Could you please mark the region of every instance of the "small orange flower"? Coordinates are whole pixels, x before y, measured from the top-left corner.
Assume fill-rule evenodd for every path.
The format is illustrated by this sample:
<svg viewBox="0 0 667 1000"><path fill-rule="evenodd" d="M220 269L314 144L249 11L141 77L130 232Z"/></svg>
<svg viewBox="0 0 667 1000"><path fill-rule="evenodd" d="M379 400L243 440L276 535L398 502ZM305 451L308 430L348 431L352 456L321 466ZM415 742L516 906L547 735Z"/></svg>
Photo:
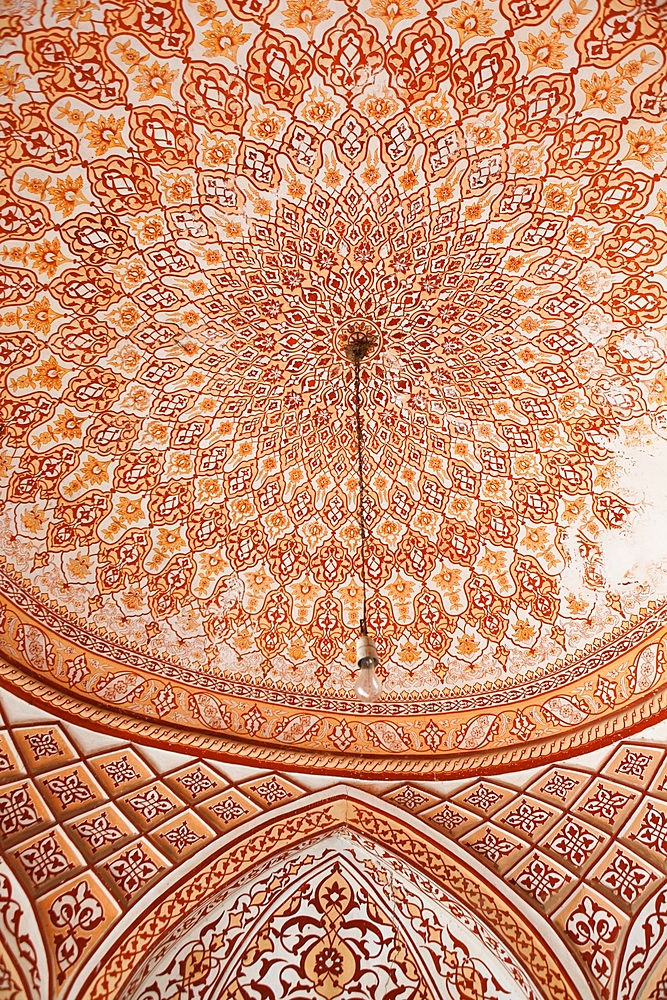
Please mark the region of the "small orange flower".
<svg viewBox="0 0 667 1000"><path fill-rule="evenodd" d="M663 136L658 135L654 129L647 129L641 126L637 132L629 131L627 137L629 148L629 155L624 159L636 159L649 169L653 169L658 161L664 159L664 155L667 150L667 132L663 128Z"/></svg>
<svg viewBox="0 0 667 1000"><path fill-rule="evenodd" d="M480 645L473 637L466 634L460 637L457 641L456 646L458 653L462 656L471 656L477 653L480 649Z"/></svg>
<svg viewBox="0 0 667 1000"><path fill-rule="evenodd" d="M223 24L214 19L211 23L211 30L203 32L203 50L208 55L225 57L235 62L238 48L250 39L250 34L244 33L240 26L234 25L232 21L228 21Z"/></svg>
<svg viewBox="0 0 667 1000"><path fill-rule="evenodd" d="M398 22L403 19L410 19L416 17L418 13L414 0L374 0L367 13L372 17L382 19L390 33Z"/></svg>
<svg viewBox="0 0 667 1000"><path fill-rule="evenodd" d="M586 253L591 249L593 242L591 235L591 231L582 225L572 225L568 230L566 239L569 247L577 252Z"/></svg>
<svg viewBox="0 0 667 1000"><path fill-rule="evenodd" d="M581 88L587 96L584 110L590 107L599 108L609 113L615 113L618 106L624 100L626 92L621 79L613 79L606 70L600 75L593 73L590 80L581 80Z"/></svg>
<svg viewBox="0 0 667 1000"><path fill-rule="evenodd" d="M513 626L513 637L516 642L521 643L530 641L536 634L536 629L534 626L530 625L528 621L517 619Z"/></svg>
<svg viewBox="0 0 667 1000"><path fill-rule="evenodd" d="M67 407L64 412L58 416L54 424L54 433L61 438L72 439L79 437L81 434L84 418L77 416Z"/></svg>
<svg viewBox="0 0 667 1000"><path fill-rule="evenodd" d="M125 118L116 118L113 114L107 117L101 116L97 121L87 123L87 141L94 148L96 156L100 156L106 153L110 148L117 147L126 148L121 135L125 122Z"/></svg>
<svg viewBox="0 0 667 1000"><path fill-rule="evenodd" d="M19 73L18 67L7 62L0 64L0 96L4 96L13 101L15 97L18 93L24 92L25 88L21 81L26 78L26 74Z"/></svg>
<svg viewBox="0 0 667 1000"><path fill-rule="evenodd" d="M303 117L314 124L325 125L332 119L337 112L339 107L338 103L330 98L322 88L316 87L311 93L308 101L304 107L302 113Z"/></svg>
<svg viewBox="0 0 667 1000"><path fill-rule="evenodd" d="M443 202L452 198L454 193L452 185L448 183L443 183L436 188L434 193L438 202Z"/></svg>
<svg viewBox="0 0 667 1000"><path fill-rule="evenodd" d="M293 177L287 184L287 191L292 198L299 200L304 197L306 190L305 185Z"/></svg>
<svg viewBox="0 0 667 1000"><path fill-rule="evenodd" d="M545 67L553 69L561 68L567 53L565 44L559 40L561 36L559 30L548 36L543 30L536 35L529 35L528 40L519 43L520 50L528 57L529 64L528 69L530 73L534 68Z"/></svg>
<svg viewBox="0 0 667 1000"><path fill-rule="evenodd" d="M361 112L371 120L376 122L395 114L399 107L397 103L389 94L385 93L385 96L371 95L365 98L359 105Z"/></svg>
<svg viewBox="0 0 667 1000"><path fill-rule="evenodd" d="M35 332L47 335L53 322L59 315L51 307L47 298L42 298L41 300L33 302L26 310L26 326ZM57 368L57 363L52 358Z"/></svg>
<svg viewBox="0 0 667 1000"><path fill-rule="evenodd" d="M539 146L524 146L524 147L513 149L510 154L510 163L514 171L525 176L537 176L542 172L544 150Z"/></svg>
<svg viewBox="0 0 667 1000"><path fill-rule="evenodd" d="M332 17L332 12L324 0L288 0L286 7L286 13L282 23L287 27L301 28L311 37L316 27L320 22L325 21Z"/></svg>
<svg viewBox="0 0 667 1000"><path fill-rule="evenodd" d="M552 183L545 186L543 194L544 204L551 210L561 212L567 212L572 208L576 195L576 190L574 190L564 183Z"/></svg>
<svg viewBox="0 0 667 1000"><path fill-rule="evenodd" d="M253 137L270 143L281 131L285 125L285 119L281 116L276 114L265 108L254 108L251 121L249 128L249 132Z"/></svg>
<svg viewBox="0 0 667 1000"><path fill-rule="evenodd" d="M64 375L68 372L68 369L61 366L54 357L50 357L41 361L35 369L34 376L37 384L44 388L59 390L61 389Z"/></svg>
<svg viewBox="0 0 667 1000"><path fill-rule="evenodd" d="M144 64L137 66L136 72L133 79L141 100L146 101L158 96L171 98L171 84L177 77L177 72L170 70L167 64L160 65L156 60L152 65Z"/></svg>
<svg viewBox="0 0 667 1000"><path fill-rule="evenodd" d="M412 190L418 185L419 181L418 176L411 162L407 167L405 171L398 177L399 183L405 192Z"/></svg>
<svg viewBox="0 0 667 1000"><path fill-rule="evenodd" d="M206 166L219 167L228 164L234 155L235 147L233 141L209 134L204 136L202 140L202 158Z"/></svg>
<svg viewBox="0 0 667 1000"><path fill-rule="evenodd" d="M53 12L56 16L56 21L66 20L76 28L80 21L91 21L92 17L92 11L98 6L88 0L55 0Z"/></svg>
<svg viewBox="0 0 667 1000"><path fill-rule="evenodd" d="M481 0L473 0L473 3L463 2L460 6L452 10L450 17L445 18L445 23L457 31L461 46L470 38L477 36L488 36L494 34L493 26L496 20L490 11L486 8Z"/></svg>
<svg viewBox="0 0 667 1000"><path fill-rule="evenodd" d="M506 258L505 263L505 269L511 273L518 273L525 265L525 259L521 256L517 256L511 255Z"/></svg>
<svg viewBox="0 0 667 1000"><path fill-rule="evenodd" d="M333 188L337 188L341 184L343 177L339 170L335 167L331 167L326 170L323 176L323 180L326 185Z"/></svg>
<svg viewBox="0 0 667 1000"><path fill-rule="evenodd" d="M375 164L368 164L362 172L361 175L362 180L369 186L374 185L380 179L381 173Z"/></svg>
<svg viewBox="0 0 667 1000"><path fill-rule="evenodd" d="M50 240L46 239L41 243L37 243L32 251L28 255L33 262L35 269L38 273L46 273L49 278L54 276L59 265L68 259L61 253L59 239Z"/></svg>
<svg viewBox="0 0 667 1000"><path fill-rule="evenodd" d="M83 179L80 177L69 177L59 178L51 190L50 203L67 218L71 215L76 205L86 203L87 199L82 195Z"/></svg>

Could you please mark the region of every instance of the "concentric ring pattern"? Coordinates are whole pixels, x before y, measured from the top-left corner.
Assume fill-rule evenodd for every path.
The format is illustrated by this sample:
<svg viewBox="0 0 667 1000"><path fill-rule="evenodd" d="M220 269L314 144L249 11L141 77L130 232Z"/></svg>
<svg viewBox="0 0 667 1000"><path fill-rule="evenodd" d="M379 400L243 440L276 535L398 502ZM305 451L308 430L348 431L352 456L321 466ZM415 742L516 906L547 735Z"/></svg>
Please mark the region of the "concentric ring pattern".
<svg viewBox="0 0 667 1000"><path fill-rule="evenodd" d="M0 141L1 455L5 681L68 713L154 741L204 746L211 752L299 767L383 774L510 766L610 736L663 709L665 605L658 585L629 570L619 584L605 569L605 542L635 515L619 460L663 438L667 424L665 349L667 218L667 8L658 0L505 0L428 4L423 0L206 0L190 2L9 1L0 20ZM377 345L362 369L368 481L370 627L380 646L386 693L378 705L361 707L350 697L360 596L351 371L342 347L350 329L371 329Z"/></svg>

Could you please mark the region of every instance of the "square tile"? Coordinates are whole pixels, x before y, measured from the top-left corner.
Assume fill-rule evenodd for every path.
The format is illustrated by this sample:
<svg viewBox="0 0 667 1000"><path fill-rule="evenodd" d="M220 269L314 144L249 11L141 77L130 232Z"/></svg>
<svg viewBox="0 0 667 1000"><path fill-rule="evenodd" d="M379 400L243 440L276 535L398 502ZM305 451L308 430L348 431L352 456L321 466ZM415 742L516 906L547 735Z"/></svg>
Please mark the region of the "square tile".
<svg viewBox="0 0 667 1000"><path fill-rule="evenodd" d="M498 785L491 781L479 781L452 796L452 801L483 816L490 816L504 805L517 796L517 790Z"/></svg>
<svg viewBox="0 0 667 1000"><path fill-rule="evenodd" d="M663 749L642 744L627 744L619 748L601 772L612 780L625 783L640 789L647 788L659 767L664 755Z"/></svg>
<svg viewBox="0 0 667 1000"><path fill-rule="evenodd" d="M198 851L216 837L216 833L205 823L202 818L191 810L179 814L153 830L150 835L151 839L160 851L176 862L190 856Z"/></svg>
<svg viewBox="0 0 667 1000"><path fill-rule="evenodd" d="M423 811L419 818L425 820L447 835L455 839L459 838L479 823L479 816L465 810L460 807L449 802L444 802Z"/></svg>
<svg viewBox="0 0 667 1000"><path fill-rule="evenodd" d="M571 890L574 876L551 859L537 851L533 851L519 862L517 866L505 874L505 881L512 886L537 909L546 914L550 913L567 895Z"/></svg>
<svg viewBox="0 0 667 1000"><path fill-rule="evenodd" d="M601 892L610 897L615 904L630 913L636 912L643 904L645 900L665 879L664 875L655 869L643 859L625 847L614 845L589 874L587 880L596 883Z"/></svg>
<svg viewBox="0 0 667 1000"><path fill-rule="evenodd" d="M171 866L162 854L158 852L152 844L143 837L132 842L99 864L96 870L119 899L126 905L160 879Z"/></svg>
<svg viewBox="0 0 667 1000"><path fill-rule="evenodd" d="M243 795L237 790L232 788L202 803L197 810L205 819L221 832L226 832L260 812L260 807L247 797Z"/></svg>
<svg viewBox="0 0 667 1000"><path fill-rule="evenodd" d="M0 791L0 839L4 846L37 831L54 822L54 818L33 782L28 779L1 786Z"/></svg>
<svg viewBox="0 0 667 1000"><path fill-rule="evenodd" d="M539 800L527 795L522 795L494 814L494 822L533 842L537 842L545 831L551 827L562 815L561 810L550 806Z"/></svg>
<svg viewBox="0 0 667 1000"><path fill-rule="evenodd" d="M88 812L80 818L64 822L64 827L86 857L92 862L107 855L129 840L137 836L137 831L117 807L112 803L108 803Z"/></svg>
<svg viewBox="0 0 667 1000"><path fill-rule="evenodd" d="M571 810L573 814L585 816L586 820L599 826L607 832L618 830L635 806L640 797L639 792L625 786L621 786L613 783L607 779L596 778L594 782L589 786Z"/></svg>
<svg viewBox="0 0 667 1000"><path fill-rule="evenodd" d="M84 866L84 861L60 828L55 827L40 834L23 843L11 852L15 870L32 895L38 894L69 878Z"/></svg>
<svg viewBox="0 0 667 1000"><path fill-rule="evenodd" d="M154 780L155 775L144 761L132 748L124 747L117 750L94 756L88 759L89 764L108 793L114 797L137 788L141 785Z"/></svg>
<svg viewBox="0 0 667 1000"><path fill-rule="evenodd" d="M203 763L198 762L164 777L164 781L183 799L188 802L197 803L220 792L229 785L222 776Z"/></svg>
<svg viewBox="0 0 667 1000"><path fill-rule="evenodd" d="M529 785L527 791L556 805L565 808L578 797L581 791L589 784L593 777L589 773L570 768L556 767L550 769L544 774Z"/></svg>
<svg viewBox="0 0 667 1000"><path fill-rule="evenodd" d="M551 854L557 861L582 878L606 846L608 838L599 830L586 823L583 819L567 815L556 824L540 842L540 847Z"/></svg>
<svg viewBox="0 0 667 1000"><path fill-rule="evenodd" d="M410 785L405 785L385 795L385 800L394 804L413 813L419 813L427 808L441 804L442 800L420 788Z"/></svg>
<svg viewBox="0 0 667 1000"><path fill-rule="evenodd" d="M502 874L517 863L520 858L528 852L529 846L517 837L486 822L460 839L470 849L486 864L496 872Z"/></svg>
<svg viewBox="0 0 667 1000"><path fill-rule="evenodd" d="M119 800L119 804L128 817L140 830L145 831L161 823L169 816L183 809L183 804L177 796L161 781L155 781L124 796Z"/></svg>
<svg viewBox="0 0 667 1000"><path fill-rule="evenodd" d="M244 782L239 785L240 789L259 804L263 808L273 808L286 803L304 794L303 790L283 776L278 774L271 774L264 777Z"/></svg>
<svg viewBox="0 0 667 1000"><path fill-rule="evenodd" d="M80 756L69 738L57 723L50 723L46 725L35 725L13 729L13 736L28 768L32 771L38 773L60 767L65 764L77 760Z"/></svg>
<svg viewBox="0 0 667 1000"><path fill-rule="evenodd" d="M104 791L84 764L74 764L49 773L36 779L47 802L56 815L67 817L88 809L107 798Z"/></svg>

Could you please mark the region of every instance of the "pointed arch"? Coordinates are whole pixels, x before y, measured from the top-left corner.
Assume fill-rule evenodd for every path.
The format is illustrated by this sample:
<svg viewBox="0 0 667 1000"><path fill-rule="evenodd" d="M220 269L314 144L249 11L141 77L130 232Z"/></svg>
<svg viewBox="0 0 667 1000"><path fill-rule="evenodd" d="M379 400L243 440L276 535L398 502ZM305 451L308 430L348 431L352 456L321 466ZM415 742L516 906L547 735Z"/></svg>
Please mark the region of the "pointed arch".
<svg viewBox="0 0 667 1000"><path fill-rule="evenodd" d="M237 886L274 862L337 832L346 831L362 837L431 880L448 898L467 910L503 944L518 967L525 970L544 1000L584 1000L592 994L568 958L564 946L561 953L546 922L532 914L524 918L519 904L510 899L507 888L495 883L493 877L476 869L464 852L414 817L407 816L387 803L349 786L339 786L299 800L236 829L214 853L172 885L149 907L134 916L133 923L120 927L106 956L96 955L96 968L83 971L71 995L79 1000L120 1000L132 972L148 953L162 945L177 924L195 919L195 911L212 904L215 895Z"/></svg>

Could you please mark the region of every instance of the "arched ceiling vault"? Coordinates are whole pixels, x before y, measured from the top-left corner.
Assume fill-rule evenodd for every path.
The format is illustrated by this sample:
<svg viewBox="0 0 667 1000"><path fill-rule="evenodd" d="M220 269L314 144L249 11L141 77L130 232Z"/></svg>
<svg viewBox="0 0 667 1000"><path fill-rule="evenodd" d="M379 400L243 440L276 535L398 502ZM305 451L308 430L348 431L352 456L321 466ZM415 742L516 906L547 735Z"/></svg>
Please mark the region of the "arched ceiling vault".
<svg viewBox="0 0 667 1000"><path fill-rule="evenodd" d="M351 774L456 773L555 758L664 714L665 580L651 564L663 558L665 497L660 482L667 422L664 327L667 310L666 15L661 0L471 0L359 0L168 0L6 0L0 20L0 325L2 681L72 717L163 745L189 745L218 756ZM350 365L342 348L359 327L372 333L376 347L362 367L369 525L369 625L379 644L386 693L379 705L361 706L350 697L360 593Z"/></svg>

